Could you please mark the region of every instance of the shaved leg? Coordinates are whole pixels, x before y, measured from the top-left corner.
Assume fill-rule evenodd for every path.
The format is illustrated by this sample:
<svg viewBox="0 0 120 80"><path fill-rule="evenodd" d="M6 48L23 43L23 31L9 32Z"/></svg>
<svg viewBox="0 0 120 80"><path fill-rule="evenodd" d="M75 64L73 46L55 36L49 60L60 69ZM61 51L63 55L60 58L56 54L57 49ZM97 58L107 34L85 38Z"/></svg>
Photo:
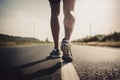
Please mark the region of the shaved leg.
<svg viewBox="0 0 120 80"><path fill-rule="evenodd" d="M65 38L71 39L70 38L70 37L73 31L75 21L74 14L73 16L74 10L75 0L63 0L63 9L65 18L64 16L64 22L65 34Z"/></svg>
<svg viewBox="0 0 120 80"><path fill-rule="evenodd" d="M52 35L53 36L54 44L55 49L58 49L59 39L59 22L58 18L60 11L60 3L56 4L54 3L50 3L51 9L51 23L50 21L51 25Z"/></svg>

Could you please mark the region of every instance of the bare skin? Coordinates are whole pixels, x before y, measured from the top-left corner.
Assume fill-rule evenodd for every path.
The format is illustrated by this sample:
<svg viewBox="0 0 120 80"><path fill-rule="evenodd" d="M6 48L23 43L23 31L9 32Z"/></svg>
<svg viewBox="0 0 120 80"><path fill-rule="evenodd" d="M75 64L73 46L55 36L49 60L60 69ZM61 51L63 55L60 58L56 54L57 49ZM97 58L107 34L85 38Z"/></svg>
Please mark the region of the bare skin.
<svg viewBox="0 0 120 80"><path fill-rule="evenodd" d="M63 0L63 5L64 19L64 24L65 34L65 38L70 39L70 37L73 31L75 20L73 13L74 10L75 0ZM60 3L57 4L53 3L50 2L51 10L51 29L54 42L54 46L56 46L53 48L58 49L59 47L59 30L60 32L59 18L58 19L60 12Z"/></svg>

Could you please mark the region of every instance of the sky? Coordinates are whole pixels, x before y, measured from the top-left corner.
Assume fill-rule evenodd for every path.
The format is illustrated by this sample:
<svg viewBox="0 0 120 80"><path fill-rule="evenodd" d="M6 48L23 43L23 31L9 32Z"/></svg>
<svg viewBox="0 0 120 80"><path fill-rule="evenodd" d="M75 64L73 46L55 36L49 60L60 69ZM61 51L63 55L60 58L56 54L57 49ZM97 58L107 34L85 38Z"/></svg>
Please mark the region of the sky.
<svg viewBox="0 0 120 80"><path fill-rule="evenodd" d="M7 34L15 36L30 37L35 37L41 40L45 40L47 37L50 41L54 41L52 39L50 24L50 14L51 16L50 6L48 0L0 0L0 33ZM116 31L119 32L120 32L120 0L76 0L75 9L74 11L76 20L73 32L71 36L71 40L75 40L76 39L85 37L90 35L90 24L91 26L91 35L102 34L108 34ZM61 7L59 19L60 25L60 38L61 40L64 36L64 30L63 21L64 17L63 12L63 4L61 1Z"/></svg>

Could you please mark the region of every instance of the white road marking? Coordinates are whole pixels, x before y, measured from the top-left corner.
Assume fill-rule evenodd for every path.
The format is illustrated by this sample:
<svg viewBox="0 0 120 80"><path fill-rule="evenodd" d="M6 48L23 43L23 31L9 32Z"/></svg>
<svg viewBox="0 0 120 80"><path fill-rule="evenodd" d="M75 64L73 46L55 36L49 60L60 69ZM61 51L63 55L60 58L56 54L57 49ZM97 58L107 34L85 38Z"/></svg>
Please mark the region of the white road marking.
<svg viewBox="0 0 120 80"><path fill-rule="evenodd" d="M79 78L75 69L76 68L74 68L72 63L64 63L62 60L61 62L61 74L62 80L80 80L80 78Z"/></svg>

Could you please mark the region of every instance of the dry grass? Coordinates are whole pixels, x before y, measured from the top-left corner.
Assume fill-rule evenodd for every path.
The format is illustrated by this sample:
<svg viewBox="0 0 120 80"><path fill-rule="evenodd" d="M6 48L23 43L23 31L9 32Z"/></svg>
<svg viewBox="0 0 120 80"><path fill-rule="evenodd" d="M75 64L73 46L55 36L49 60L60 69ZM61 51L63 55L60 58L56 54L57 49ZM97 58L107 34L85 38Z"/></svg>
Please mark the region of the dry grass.
<svg viewBox="0 0 120 80"><path fill-rule="evenodd" d="M13 46L26 45L40 45L43 44L41 45L46 44L53 44L51 43L46 43L34 42L0 42L0 46Z"/></svg>
<svg viewBox="0 0 120 80"><path fill-rule="evenodd" d="M101 46L114 47L120 47L120 42L110 41L108 42L94 42L82 43L75 43L73 44L83 45L96 46Z"/></svg>

